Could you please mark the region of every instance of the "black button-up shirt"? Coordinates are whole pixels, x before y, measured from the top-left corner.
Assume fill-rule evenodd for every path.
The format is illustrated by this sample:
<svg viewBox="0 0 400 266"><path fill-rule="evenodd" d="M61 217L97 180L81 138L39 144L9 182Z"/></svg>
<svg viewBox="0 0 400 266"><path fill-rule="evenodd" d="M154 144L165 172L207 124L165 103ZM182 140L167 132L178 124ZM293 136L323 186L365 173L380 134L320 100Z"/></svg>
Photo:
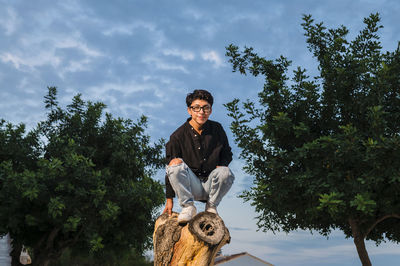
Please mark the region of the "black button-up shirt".
<svg viewBox="0 0 400 266"><path fill-rule="evenodd" d="M181 158L200 179L204 179L218 166L228 166L232 159L232 154L225 131L224 130L220 123L209 120L203 125L203 130L201 135L189 124L190 118L171 135L169 140L166 145L166 159L167 165L173 158ZM166 198L172 198L176 195L169 181L168 176L165 177L166 189Z"/></svg>

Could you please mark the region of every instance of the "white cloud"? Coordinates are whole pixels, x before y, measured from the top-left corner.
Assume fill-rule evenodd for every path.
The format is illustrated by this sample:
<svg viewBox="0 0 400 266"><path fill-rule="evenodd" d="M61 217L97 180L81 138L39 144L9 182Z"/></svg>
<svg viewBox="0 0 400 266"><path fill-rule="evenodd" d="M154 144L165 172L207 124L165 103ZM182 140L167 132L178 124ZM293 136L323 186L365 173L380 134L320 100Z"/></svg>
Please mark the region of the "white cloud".
<svg viewBox="0 0 400 266"><path fill-rule="evenodd" d="M63 33L47 31L46 33L45 31L40 34L38 32L34 32L30 34L25 34L20 40L21 43L20 48L28 53L33 53L37 50L45 50L50 51L54 53L57 49L76 49L80 51L85 56L92 57L96 57L103 56L102 52L92 47L89 47L85 40L81 36L80 32L67 32Z"/></svg>
<svg viewBox="0 0 400 266"><path fill-rule="evenodd" d="M11 63L16 69L27 72L31 71L35 71L35 68L47 65L49 65L56 68L61 78L63 78L66 72L73 72L90 70L90 66L93 60L91 59L104 56L102 52L97 49L88 46L84 40L82 40L78 33L72 34L69 37L64 34L53 33L49 34L38 34L32 33L20 38L20 45L14 47L10 47L9 51L6 51L0 54L0 60L4 63ZM63 59L59 54L59 49L77 49L82 55L79 59L71 60L68 58Z"/></svg>
<svg viewBox="0 0 400 266"><path fill-rule="evenodd" d="M121 83L116 82L114 83L110 82L106 83L103 83L99 86L93 86L88 88L88 94L95 98L97 100L102 100L107 99L114 103L118 105L118 101L116 101L114 96L111 96L112 92L117 92L118 96L124 98L129 96L134 93L139 92L146 92L144 91L151 92L156 98L157 102L163 101L163 97L160 96L163 95L157 85L150 82L140 83L131 80L127 82Z"/></svg>
<svg viewBox="0 0 400 266"><path fill-rule="evenodd" d="M128 65L129 64L129 60L124 56L120 56L117 58L117 62L118 62L124 65Z"/></svg>
<svg viewBox="0 0 400 266"><path fill-rule="evenodd" d="M4 54L0 54L0 60L4 63L8 63L8 62L12 63L15 67L15 68L19 69L21 64L23 63L23 61L20 57L13 55L9 53L2 53Z"/></svg>
<svg viewBox="0 0 400 266"><path fill-rule="evenodd" d="M120 34L121 35L132 35L133 33L133 29L131 25L116 25L118 26L113 26L103 31L103 34L107 36L111 36Z"/></svg>
<svg viewBox="0 0 400 266"><path fill-rule="evenodd" d="M90 70L89 64L91 60L85 59L82 60L78 61L70 61L68 65L64 68L62 73L71 72L86 71Z"/></svg>
<svg viewBox="0 0 400 266"><path fill-rule="evenodd" d="M205 37L210 40L214 39L216 36L221 30L221 24L215 21L213 21L209 23L202 26L201 31L204 37Z"/></svg>
<svg viewBox="0 0 400 266"><path fill-rule="evenodd" d="M190 61L194 60L195 56L193 52L185 50L173 49L165 49L164 51L163 49L163 54L167 56L174 56L179 57L186 61Z"/></svg>
<svg viewBox="0 0 400 266"><path fill-rule="evenodd" d="M145 56L142 61L142 62L150 65L154 65L157 69L163 70L174 71L178 71L188 74L189 72L183 65L179 65L171 63L168 63L161 59L161 58L154 56Z"/></svg>
<svg viewBox="0 0 400 266"><path fill-rule="evenodd" d="M185 8L182 13L186 16L191 19L198 20L202 19L204 18L204 14L199 10L194 8Z"/></svg>
<svg viewBox="0 0 400 266"><path fill-rule="evenodd" d="M12 63L16 69L25 71L28 70L30 71L37 67L48 65L55 67L53 68L61 67L60 72L61 75L67 72L74 72L78 71L89 70L89 66L91 62L91 58L99 57L103 54L95 49L90 48L83 42L72 38L68 38L61 40L55 40L52 42L46 39L38 40L31 40L28 38L24 38L24 48L14 51L5 52L0 54L0 60L5 63ZM75 60L68 62L62 62L61 57L57 55L57 49L65 49L67 48L76 49L83 53L83 55L80 60ZM43 49L39 48L42 43L47 43L47 49Z"/></svg>
<svg viewBox="0 0 400 266"><path fill-rule="evenodd" d="M183 10L183 15L190 21L196 20L200 24L196 25L192 24L185 25L186 28L194 31L198 34L200 34L204 39L213 40L220 31L223 24L221 24L219 19L215 19L213 15L208 12L205 13L204 11L197 8L190 7Z"/></svg>
<svg viewBox="0 0 400 266"><path fill-rule="evenodd" d="M49 7L45 12L35 13L31 16L20 17L19 11L15 11L12 7L4 7L5 12L0 11L0 30L3 26L7 35L15 34L16 38L12 35L14 45L9 46L0 52L0 61L4 63L8 63L20 71L36 73L37 67L45 66L49 65L56 69L57 73L62 77L65 72L71 72L85 70L89 68L92 58L103 56L103 53L96 48L90 47L77 29L73 21L79 19L79 23L88 22L88 18L78 7L76 1L67 7L69 11L75 15L71 17L65 13L67 5L60 8L53 8ZM63 57L59 49L73 49L78 51L81 55L79 59L72 61L67 57ZM23 26L28 23L36 26L27 32L17 30L20 23ZM60 31L54 30L54 25L60 21L71 30L64 30ZM29 17L29 21L24 18Z"/></svg>
<svg viewBox="0 0 400 266"><path fill-rule="evenodd" d="M95 57L104 56L101 52L96 49L88 47L88 46L82 39L81 41L79 37L76 37L70 38L63 36L60 36L65 38L63 38L59 39L53 38L51 39L52 43L53 41L54 49L58 49L73 48L78 50L82 52L85 56L90 57Z"/></svg>
<svg viewBox="0 0 400 266"><path fill-rule="evenodd" d="M204 51L201 55L203 60L211 62L215 68L218 68L224 65L223 61L217 52L213 50L205 52Z"/></svg>
<svg viewBox="0 0 400 266"><path fill-rule="evenodd" d="M19 20L15 11L15 10L9 7L5 9L6 13L5 15L4 15L0 13L0 27L4 28L5 32L6 35L10 35L14 33L16 30L19 24Z"/></svg>
<svg viewBox="0 0 400 266"><path fill-rule="evenodd" d="M400 255L400 249L398 244L391 242L382 243L378 246L375 245L375 242L371 241L367 241L367 249L369 254L374 256L379 255Z"/></svg>
<svg viewBox="0 0 400 266"><path fill-rule="evenodd" d="M31 70L36 67L46 65L51 65L55 67L59 65L61 61L59 57L56 56L51 52L43 50L42 51L38 51L38 53L26 54L23 53L15 54L8 52L0 54L0 60L5 63L9 63L13 64L16 69L25 71L27 70Z"/></svg>
<svg viewBox="0 0 400 266"><path fill-rule="evenodd" d="M102 31L103 34L107 36L118 35L118 34L123 35L133 35L135 32L135 30L142 28L152 32L156 31L156 26L152 23L141 21L136 21L129 24L121 24L113 25Z"/></svg>
<svg viewBox="0 0 400 266"><path fill-rule="evenodd" d="M102 23L104 28L105 28L102 32L102 34L108 37L112 37L115 35L125 35L130 36L134 34L141 29L145 29L150 33L148 37L151 39L155 47L160 47L165 43L166 38L163 32L157 28L155 24L148 22L139 20L129 23L112 25L110 26L108 21Z"/></svg>

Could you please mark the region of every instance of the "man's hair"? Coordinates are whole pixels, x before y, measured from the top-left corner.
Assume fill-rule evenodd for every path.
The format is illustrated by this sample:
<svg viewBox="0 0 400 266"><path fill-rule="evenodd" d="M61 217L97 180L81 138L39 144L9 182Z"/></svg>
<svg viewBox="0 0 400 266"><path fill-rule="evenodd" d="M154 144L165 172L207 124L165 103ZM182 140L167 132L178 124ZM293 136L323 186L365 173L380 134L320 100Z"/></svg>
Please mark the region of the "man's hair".
<svg viewBox="0 0 400 266"><path fill-rule="evenodd" d="M191 93L187 94L186 101L188 107L190 107L193 101L198 100L204 100L208 102L212 107L213 103L213 96L208 91L204 90L195 90Z"/></svg>

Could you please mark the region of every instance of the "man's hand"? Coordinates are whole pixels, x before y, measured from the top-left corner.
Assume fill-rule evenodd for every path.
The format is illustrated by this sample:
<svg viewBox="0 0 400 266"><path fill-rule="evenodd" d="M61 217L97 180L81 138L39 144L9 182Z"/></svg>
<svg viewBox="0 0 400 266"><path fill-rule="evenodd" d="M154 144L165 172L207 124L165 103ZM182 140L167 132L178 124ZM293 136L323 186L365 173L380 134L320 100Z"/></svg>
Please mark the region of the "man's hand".
<svg viewBox="0 0 400 266"><path fill-rule="evenodd" d="M166 200L166 204L165 209L164 209L162 214L163 214L167 212L170 217L172 215L173 203L173 198L167 198Z"/></svg>

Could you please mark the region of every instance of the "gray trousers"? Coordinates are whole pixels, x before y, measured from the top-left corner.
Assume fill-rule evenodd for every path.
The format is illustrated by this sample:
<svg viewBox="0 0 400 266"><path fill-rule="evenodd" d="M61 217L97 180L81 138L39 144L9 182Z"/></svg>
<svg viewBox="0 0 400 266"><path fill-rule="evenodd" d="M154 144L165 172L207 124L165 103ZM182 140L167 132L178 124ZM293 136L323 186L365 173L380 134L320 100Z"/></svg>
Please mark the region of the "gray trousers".
<svg viewBox="0 0 400 266"><path fill-rule="evenodd" d="M209 174L208 179L203 183L183 161L182 163L175 165L167 166L166 169L167 174L172 187L178 197L179 203L183 208L194 203L194 200L202 200L207 201L212 206L217 207L222 199L232 186L234 179L234 175L228 167L222 166L215 169Z"/></svg>

